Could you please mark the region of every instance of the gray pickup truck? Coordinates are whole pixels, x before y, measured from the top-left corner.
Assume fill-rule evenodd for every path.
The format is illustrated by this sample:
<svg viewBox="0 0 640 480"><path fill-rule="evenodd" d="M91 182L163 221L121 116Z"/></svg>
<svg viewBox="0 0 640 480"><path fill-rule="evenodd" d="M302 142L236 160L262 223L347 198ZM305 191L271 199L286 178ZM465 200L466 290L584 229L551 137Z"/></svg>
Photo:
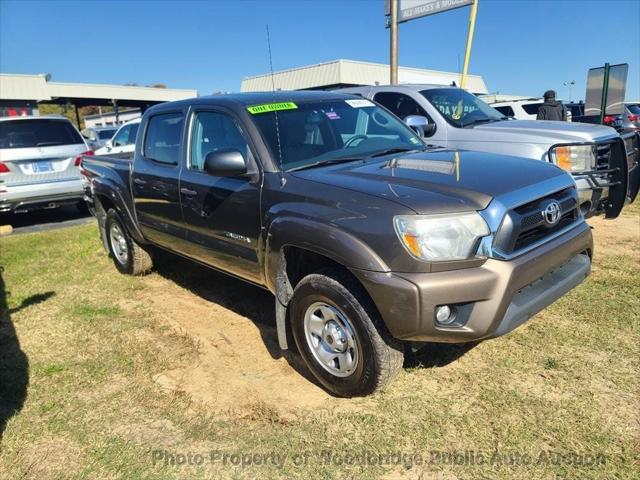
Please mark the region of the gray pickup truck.
<svg viewBox="0 0 640 480"><path fill-rule="evenodd" d="M573 178L558 167L542 162L493 154L429 148L418 135L387 110L364 98L328 92L280 92L205 97L154 106L143 115L133 161L105 156L86 157L81 164L87 200L97 218L103 243L120 272L137 275L151 270L153 247L162 248L258 285L274 293L278 341L285 350L293 340L311 372L326 389L339 396L367 395L388 384L403 365L404 347L410 342L468 342L496 337L511 331L582 282L589 273L593 248L591 232L582 215Z"/></svg>
<svg viewBox="0 0 640 480"><path fill-rule="evenodd" d="M578 123L509 119L477 97L459 88L416 84L403 85L375 86L356 87L339 90L344 93L357 94L381 104L402 119L408 119L416 126L422 120L420 129L426 142L436 146L518 156L552 163L571 173L576 183L582 212L586 217L603 214L608 218L617 218L626 203L634 201L640 186L640 135L632 133L621 136L611 127Z"/></svg>

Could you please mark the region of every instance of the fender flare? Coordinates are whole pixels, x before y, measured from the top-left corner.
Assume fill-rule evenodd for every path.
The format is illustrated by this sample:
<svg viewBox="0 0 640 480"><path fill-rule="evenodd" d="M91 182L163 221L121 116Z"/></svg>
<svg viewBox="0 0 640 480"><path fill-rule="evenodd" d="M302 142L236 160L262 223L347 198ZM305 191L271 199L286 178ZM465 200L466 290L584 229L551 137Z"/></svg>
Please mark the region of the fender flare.
<svg viewBox="0 0 640 480"><path fill-rule="evenodd" d="M293 288L288 279L286 272L286 260L284 252L285 247L297 247L326 257L347 268L356 268L384 272L389 271L388 265L365 243L347 232L332 225L297 217L277 218L270 224L265 249L265 282L269 290L273 292L275 297L276 325L277 335L280 348L284 350L288 349L287 328L287 306L293 294Z"/></svg>
<svg viewBox="0 0 640 480"><path fill-rule="evenodd" d="M278 277L286 266L284 255L284 248L290 246L310 251L326 257L347 268L383 272L388 272L389 268L383 260L364 242L353 235L334 225L297 217L276 218L269 226L266 243L265 280L268 287L285 306L291 297L283 290L282 279Z"/></svg>
<svg viewBox="0 0 640 480"><path fill-rule="evenodd" d="M128 192L124 192L121 186L109 179L104 178L96 179L93 184L93 190L92 195L94 198L94 202L99 203L104 211L100 197L106 197L112 202L116 210L124 222L127 229L136 242L143 244L147 243L142 234L137 224L135 214L129 206L132 202L128 202L125 198L130 199ZM102 221L100 225L101 229L104 226ZM100 224L100 217L98 219Z"/></svg>

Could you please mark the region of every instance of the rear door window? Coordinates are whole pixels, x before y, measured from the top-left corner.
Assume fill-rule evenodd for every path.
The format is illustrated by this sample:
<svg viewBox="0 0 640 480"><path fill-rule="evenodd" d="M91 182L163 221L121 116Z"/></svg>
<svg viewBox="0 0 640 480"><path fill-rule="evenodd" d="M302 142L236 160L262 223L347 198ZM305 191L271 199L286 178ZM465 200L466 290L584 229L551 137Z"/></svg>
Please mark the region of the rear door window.
<svg viewBox="0 0 640 480"><path fill-rule="evenodd" d="M184 115L181 113L168 113L164 114L159 114L151 117L148 122L143 152L145 157L159 163L177 165L179 161L180 145L183 130L184 120Z"/></svg>
<svg viewBox="0 0 640 480"><path fill-rule="evenodd" d="M0 121L0 148L4 149L42 147L63 145L82 144L84 143L83 139L70 122L50 119L32 119L27 120Z"/></svg>
<svg viewBox="0 0 640 480"><path fill-rule="evenodd" d="M530 115L537 115L540 107L543 103L534 103L530 104L523 104L521 105L525 112Z"/></svg>
<svg viewBox="0 0 640 480"><path fill-rule="evenodd" d="M515 116L514 109L510 106L496 106L492 107L494 108L504 115L508 117L512 117Z"/></svg>

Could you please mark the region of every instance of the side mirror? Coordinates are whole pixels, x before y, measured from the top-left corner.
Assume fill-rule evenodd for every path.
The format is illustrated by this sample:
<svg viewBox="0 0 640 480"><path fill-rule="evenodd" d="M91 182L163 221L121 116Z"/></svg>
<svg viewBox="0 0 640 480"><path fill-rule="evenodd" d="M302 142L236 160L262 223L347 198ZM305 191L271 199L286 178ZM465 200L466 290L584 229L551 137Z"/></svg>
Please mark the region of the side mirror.
<svg viewBox="0 0 640 480"><path fill-rule="evenodd" d="M210 152L206 155L204 163L204 171L213 176L230 177L241 175L247 173L247 169L245 160L241 152L235 149L222 149L220 150Z"/></svg>
<svg viewBox="0 0 640 480"><path fill-rule="evenodd" d="M435 132L436 127L434 123L430 123L426 117L418 115L409 115L404 120L405 124L414 130L418 135L422 137L426 137L430 135Z"/></svg>
<svg viewBox="0 0 640 480"><path fill-rule="evenodd" d="M106 141L105 146L106 147L109 149L111 149L113 147L113 143L111 139L110 139Z"/></svg>

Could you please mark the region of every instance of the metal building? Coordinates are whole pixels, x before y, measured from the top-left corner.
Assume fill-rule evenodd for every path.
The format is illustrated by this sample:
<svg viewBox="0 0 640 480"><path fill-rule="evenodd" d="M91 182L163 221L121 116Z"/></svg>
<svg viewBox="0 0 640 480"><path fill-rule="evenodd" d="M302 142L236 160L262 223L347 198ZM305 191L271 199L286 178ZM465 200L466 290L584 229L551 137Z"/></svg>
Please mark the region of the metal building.
<svg viewBox="0 0 640 480"><path fill-rule="evenodd" d="M76 108L88 105L105 106L122 107L131 107L145 109L150 106L162 102L185 99L197 96L197 90L191 89L178 89L98 84L50 82L50 75L0 74L0 113L6 115L15 112L19 114L29 114L36 110L39 103L64 105L73 104Z"/></svg>
<svg viewBox="0 0 640 480"><path fill-rule="evenodd" d="M389 84L389 65L340 59L334 61L273 72L273 76L269 73L244 78L241 85L241 92L272 91L274 83L277 90L325 90L344 87L367 85L384 85ZM460 84L460 74L456 73L405 67L398 67L399 83L413 83L443 85ZM486 94L488 91L482 76L469 75L467 82L467 89L474 94Z"/></svg>

